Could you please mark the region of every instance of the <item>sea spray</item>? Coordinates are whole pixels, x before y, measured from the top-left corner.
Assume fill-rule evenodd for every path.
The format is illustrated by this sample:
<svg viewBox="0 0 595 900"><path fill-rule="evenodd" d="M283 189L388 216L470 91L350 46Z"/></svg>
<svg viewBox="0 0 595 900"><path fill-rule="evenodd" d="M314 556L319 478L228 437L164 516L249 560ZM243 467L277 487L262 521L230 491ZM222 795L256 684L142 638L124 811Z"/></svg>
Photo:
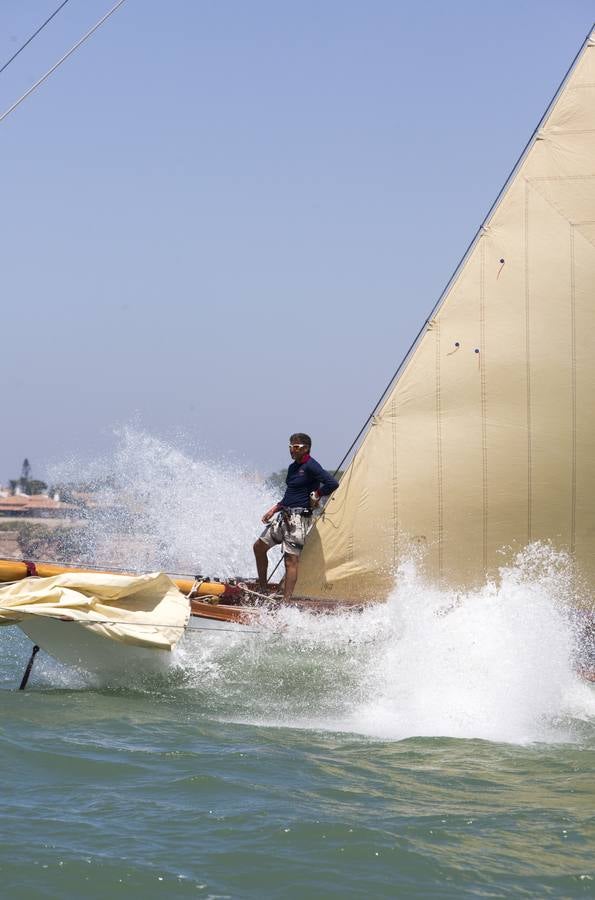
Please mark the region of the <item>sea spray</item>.
<svg viewBox="0 0 595 900"><path fill-rule="evenodd" d="M442 591L425 584L414 568L402 567L386 611L392 618L396 640L387 640L366 673L369 687L367 700L353 711L352 728L380 737L396 738L417 735L437 735L519 742L560 739L567 736L565 721L568 717L595 714L595 698L591 689L579 680L575 663L578 639L568 595L572 576L563 557L550 548L537 545L522 552L512 567L501 571L498 583L489 582L478 590L455 594Z"/></svg>
<svg viewBox="0 0 595 900"><path fill-rule="evenodd" d="M402 739L415 736L441 736L475 738L516 743L572 740L574 720L595 717L595 692L577 675L576 660L580 640L568 594L571 578L565 559L549 547L535 546L520 553L514 565L502 571L499 580L467 593L444 591L428 585L412 562L400 567L393 592L387 603L372 604L362 611L316 616L288 607L265 616L263 634L208 636L181 650L189 687L203 689L208 703L224 718L273 725L355 732L383 739Z"/></svg>
<svg viewBox="0 0 595 900"><path fill-rule="evenodd" d="M576 676L582 637L575 625L573 576L564 557L546 545L527 547L496 580L468 593L443 590L424 581L420 566L411 561L399 567L392 596L359 612L315 616L289 607L263 615L261 634L247 634L233 626L218 635L200 631L186 636L175 654L176 668L168 689L189 692L213 715L229 721L246 721L269 725L354 732L391 741L419 735L479 738L517 743L572 739L575 721L595 716L594 691ZM97 467L95 477L111 476L100 492L103 504L114 509L113 519L91 515L89 547L105 563L121 550L123 532L145 553L134 558L135 566L200 569L206 574L231 575L254 571L250 547L258 531L260 515L274 497L249 473L231 465L196 459L144 433L129 429L121 431L116 456ZM135 682L126 687L147 690L146 681Z"/></svg>
<svg viewBox="0 0 595 900"><path fill-rule="evenodd" d="M90 481L94 504L87 510L86 528L79 530L78 557L98 565L128 567L136 570L163 569L172 572L223 577L255 575L252 545L262 528L260 517L275 499L266 483L253 472L234 464L193 457L179 449L138 429L128 427L118 430L115 452L112 456L86 464L73 459L54 468L53 481ZM279 555L272 551L270 558L277 561Z"/></svg>

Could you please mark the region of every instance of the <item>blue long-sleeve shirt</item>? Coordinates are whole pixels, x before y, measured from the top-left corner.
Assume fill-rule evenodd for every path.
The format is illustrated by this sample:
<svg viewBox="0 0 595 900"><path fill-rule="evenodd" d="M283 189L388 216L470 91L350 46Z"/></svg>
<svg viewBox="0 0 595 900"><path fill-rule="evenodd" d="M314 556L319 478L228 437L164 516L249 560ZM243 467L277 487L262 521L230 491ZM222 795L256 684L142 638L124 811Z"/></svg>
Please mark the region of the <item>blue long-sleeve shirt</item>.
<svg viewBox="0 0 595 900"><path fill-rule="evenodd" d="M309 508L309 499L311 491L318 491L320 496L327 496L337 489L338 481L315 460L308 455L300 462L294 461L289 466L286 479L287 488L279 506L291 508Z"/></svg>

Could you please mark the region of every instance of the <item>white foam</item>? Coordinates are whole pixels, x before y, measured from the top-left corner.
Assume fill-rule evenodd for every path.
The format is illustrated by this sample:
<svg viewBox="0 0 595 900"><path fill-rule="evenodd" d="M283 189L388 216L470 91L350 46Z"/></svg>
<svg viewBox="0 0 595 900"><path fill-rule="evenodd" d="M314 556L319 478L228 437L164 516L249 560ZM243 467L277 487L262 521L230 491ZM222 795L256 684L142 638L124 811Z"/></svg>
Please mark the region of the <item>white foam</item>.
<svg viewBox="0 0 595 900"><path fill-rule="evenodd" d="M462 595L433 589L423 582L413 565L401 567L390 601L357 613L318 617L289 607L267 617L268 631L259 636L224 635L204 637L182 651L190 686L202 686L223 718L267 725L354 732L382 739L396 740L417 736L445 736L517 743L571 741L577 737L576 719L595 725L595 691L578 677L576 666L577 637L567 600L568 578L550 548L535 547L519 557L515 566L502 573L501 582Z"/></svg>
<svg viewBox="0 0 595 900"><path fill-rule="evenodd" d="M498 583L486 583L480 590L456 594L425 584L414 564L403 565L396 575L395 588L387 603L376 604L363 612L319 617L289 607L267 617L262 635L246 635L232 631L216 635L201 632L187 638L176 654L186 685L215 714L232 721L349 731L389 740L418 736L449 736L515 742L573 740L576 719L594 722L595 694L576 674L576 639L571 612L574 603L572 581L565 559L548 547L534 546L519 554L514 566L502 572ZM146 544L146 559L160 557L155 548L167 547L167 558L214 575L226 576L253 572L251 545L259 529L260 516L272 497L254 476L233 466L196 459L145 433L124 429L115 458L104 464L114 477L111 490L133 512L132 525ZM117 551L118 532L99 520L93 524L94 542L105 554Z"/></svg>
<svg viewBox="0 0 595 900"><path fill-rule="evenodd" d="M567 601L568 577L559 557L548 548L534 547L519 556L515 566L502 572L499 584L488 583L478 591L455 595L428 588L413 571L402 571L386 611L393 630L367 671L368 697L352 711L351 722L354 729L377 737L400 738L417 735L436 735L516 742L569 739L572 733L570 718L595 716L595 693L576 675L576 636Z"/></svg>

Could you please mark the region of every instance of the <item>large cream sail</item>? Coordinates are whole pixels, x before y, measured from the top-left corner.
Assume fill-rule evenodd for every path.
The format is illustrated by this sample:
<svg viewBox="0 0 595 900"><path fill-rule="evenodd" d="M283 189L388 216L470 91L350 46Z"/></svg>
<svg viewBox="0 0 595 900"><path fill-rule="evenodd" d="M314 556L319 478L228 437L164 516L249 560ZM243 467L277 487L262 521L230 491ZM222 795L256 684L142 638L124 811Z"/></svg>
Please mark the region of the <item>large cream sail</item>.
<svg viewBox="0 0 595 900"><path fill-rule="evenodd" d="M589 38L528 149L389 394L383 402L340 485L306 542L297 589L302 594L344 597L383 597L393 584L396 565L419 545L429 576L457 587L483 581L528 543L544 539L573 554L581 570L595 584L595 31Z"/></svg>

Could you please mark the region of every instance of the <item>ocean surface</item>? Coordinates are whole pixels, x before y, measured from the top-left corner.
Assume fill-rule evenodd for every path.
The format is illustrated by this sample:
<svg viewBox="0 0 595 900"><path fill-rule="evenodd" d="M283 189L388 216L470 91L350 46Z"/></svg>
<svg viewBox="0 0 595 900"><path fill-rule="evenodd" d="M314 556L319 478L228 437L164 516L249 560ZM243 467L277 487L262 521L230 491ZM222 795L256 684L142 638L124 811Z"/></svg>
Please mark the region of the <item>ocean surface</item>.
<svg viewBox="0 0 595 900"><path fill-rule="evenodd" d="M316 617L287 608L271 615L260 634L199 632L184 639L167 674L150 677L132 670L117 683L102 684L39 654L27 690L16 691L31 648L17 628L0 628L0 745L2 754L0 888L4 898L125 898L595 897L595 686L580 679L576 669L588 652L576 629L570 583L550 550L539 548L520 558L498 581L470 594L444 593L423 583L412 564L398 571L390 600L360 613ZM248 533L237 536L239 564L247 564L259 491L245 479L228 491L230 504L239 496ZM179 460L171 454L149 474L156 489L172 492ZM162 542L186 542L193 533L191 521L181 522L181 505L170 525L160 519ZM227 490L232 475L198 467L195 492ZM216 573L225 521L209 545L195 548ZM188 496L188 465L183 495Z"/></svg>
<svg viewBox="0 0 595 900"><path fill-rule="evenodd" d="M311 616L286 609L263 635L197 634L180 648L172 672L150 679L135 672L113 685L95 684L39 654L27 691L15 691L31 647L18 630L1 629L0 683L2 770L0 877L3 896L14 898L137 897L595 897L595 688L577 679L568 656L568 635L546 597L525 591L522 611L502 591L474 597L441 615L437 595L426 595L419 629L398 592L392 602L368 613L310 622ZM541 610L543 626L531 629L531 618Z"/></svg>

